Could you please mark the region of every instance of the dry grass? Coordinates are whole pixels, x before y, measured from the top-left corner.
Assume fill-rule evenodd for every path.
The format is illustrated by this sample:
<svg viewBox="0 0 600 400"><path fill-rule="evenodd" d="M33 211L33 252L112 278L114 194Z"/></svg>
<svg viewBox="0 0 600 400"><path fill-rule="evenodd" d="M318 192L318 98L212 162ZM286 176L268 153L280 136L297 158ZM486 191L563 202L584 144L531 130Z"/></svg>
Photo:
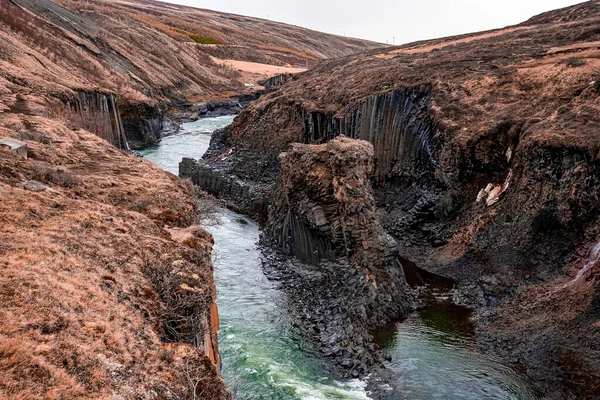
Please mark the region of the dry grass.
<svg viewBox="0 0 600 400"><path fill-rule="evenodd" d="M25 159L0 149L0 191L4 200L0 203L0 304L0 399L94 399L121 396L126 399L223 399L227 397L216 367L206 354L215 340L210 321L214 292L210 263L211 237L198 234L183 243L174 242L164 227L186 227L197 220L189 186L147 162L125 155L91 133L69 129L64 122L40 117L8 114L1 117L0 135L25 138L36 159ZM19 182L35 177L52 187L61 186L60 194L48 191L35 193L24 190ZM26 134L32 126L36 128L35 135ZM143 209L135 209L140 202L145 205Z"/></svg>
<svg viewBox="0 0 600 400"><path fill-rule="evenodd" d="M30 178L49 185L57 185L66 188L73 188L82 185L82 180L66 170L62 168L56 168L42 164L33 164L30 170Z"/></svg>
<svg viewBox="0 0 600 400"><path fill-rule="evenodd" d="M40 48L49 50L58 55L64 55L67 49L52 37L55 32L46 25L43 20L32 14L27 12L19 7L9 7L5 4L0 5L0 22L11 29L15 33L23 35L32 45ZM7 2L3 0L3 4Z"/></svg>
<svg viewBox="0 0 600 400"><path fill-rule="evenodd" d="M204 290L198 287L199 276L189 275L170 264L149 262L144 269L145 272L165 306L163 315L161 316L162 334L164 342L185 342L197 347L204 345L204 333L202 329L206 319L206 311L213 302L211 290Z"/></svg>

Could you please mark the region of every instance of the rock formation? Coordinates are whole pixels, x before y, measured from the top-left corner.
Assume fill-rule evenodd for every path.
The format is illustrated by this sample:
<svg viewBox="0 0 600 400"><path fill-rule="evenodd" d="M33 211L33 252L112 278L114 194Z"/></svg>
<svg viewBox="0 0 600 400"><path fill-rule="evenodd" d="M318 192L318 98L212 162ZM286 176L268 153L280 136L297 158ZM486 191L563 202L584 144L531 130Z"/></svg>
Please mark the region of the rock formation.
<svg viewBox="0 0 600 400"><path fill-rule="evenodd" d="M280 155L281 181L275 191L266 228L267 236L273 239L282 250L282 255L274 262L267 261L266 272L284 282L283 289L288 294L291 315L298 320L298 328L313 340L322 355L333 358L346 374L352 376L365 375L371 366L381 360L374 350L371 336L376 329L389 322L405 316L412 308L412 302L397 254L396 242L385 233L376 216L375 204L369 178L373 168L373 147L368 142L339 137L333 141L320 145L293 144L289 151Z"/></svg>
<svg viewBox="0 0 600 400"><path fill-rule="evenodd" d="M340 137L323 145L292 144L290 150L279 156L281 167L281 186L278 191L280 195L272 202L267 230L287 253L304 262L315 264L323 260L334 261L343 257L349 258L354 265L367 268L376 268L386 263L396 246L394 241L385 233L376 216L374 200L369 178L373 168L373 149L371 143Z"/></svg>
<svg viewBox="0 0 600 400"><path fill-rule="evenodd" d="M559 393L584 399L600 387L599 357L592 343L598 332L597 294L599 285L595 266L585 270L586 277L560 291L555 291L577 276L591 247L597 242L600 195L600 168L597 161L600 123L598 56L600 1L592 1L539 16L519 25L493 31L403 45L392 49L381 49L323 63L266 94L242 112L229 129L227 145L228 175L240 177L249 186L260 180L262 185L276 186L282 171L278 167L265 174L259 166L269 165L292 143L324 143L341 135L370 141L374 148L374 193L384 229L396 239L402 255L427 270L458 280L460 298L476 311L479 333L488 344L508 359L524 366L539 388L548 398L562 398ZM324 212L303 208L305 225L323 220ZM330 254L325 243L315 248L319 258ZM287 225L300 232L305 229L296 221L288 218ZM279 233L281 244L286 235Z"/></svg>

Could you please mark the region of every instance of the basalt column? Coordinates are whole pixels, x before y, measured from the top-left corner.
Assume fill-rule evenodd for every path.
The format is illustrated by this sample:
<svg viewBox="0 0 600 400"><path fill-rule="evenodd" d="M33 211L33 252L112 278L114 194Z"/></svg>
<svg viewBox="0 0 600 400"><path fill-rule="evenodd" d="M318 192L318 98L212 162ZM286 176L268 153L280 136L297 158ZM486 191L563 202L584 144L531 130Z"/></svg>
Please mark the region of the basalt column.
<svg viewBox="0 0 600 400"><path fill-rule="evenodd" d="M373 148L370 143L341 136L327 143L319 145L292 144L290 150L280 156L281 178L270 212L266 231L276 242L295 267L284 267L283 285L291 301L292 315L300 315L300 329L315 340L320 351L327 357L331 357L351 376L359 376L368 372L368 366L377 362L377 354L373 350L371 333L380 326L405 315L412 307L401 265L397 258L396 242L386 234L377 219L373 194L369 179L373 166Z"/></svg>

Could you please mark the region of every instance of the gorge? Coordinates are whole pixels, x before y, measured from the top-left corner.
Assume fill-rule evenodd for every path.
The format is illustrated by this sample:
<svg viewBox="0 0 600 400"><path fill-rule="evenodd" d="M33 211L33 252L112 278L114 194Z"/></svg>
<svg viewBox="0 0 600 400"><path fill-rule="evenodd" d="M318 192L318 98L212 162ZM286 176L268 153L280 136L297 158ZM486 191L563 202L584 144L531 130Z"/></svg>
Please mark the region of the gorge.
<svg viewBox="0 0 600 400"><path fill-rule="evenodd" d="M322 349L331 352L326 343L312 342L313 328L329 326L336 320L327 310L331 304L341 304L350 309L357 284L342 291L343 300L329 298L321 304L307 303L305 295L316 287L333 295L341 295L328 287L332 281L348 282L353 279L343 275L352 275L360 280L360 275L349 266L323 265L309 270L300 264L280 264L270 249L260 245L259 227L247 217L227 210L216 209L206 223L215 240L213 260L221 329L219 336L219 346L223 364L223 375L240 399L274 398L281 399L326 399L429 398L436 396L459 398L476 394L480 398L532 399L536 398L526 379L489 354L482 353L472 341L472 332L455 327L469 324L466 309L460 309L461 316L456 316L451 302L433 303L428 306L425 313L413 314L408 321L398 324L399 329L408 328L408 332L393 333L395 325L387 325L378 335L384 337L386 351L393 353L392 367L379 377L375 369L372 378L348 379L331 370L331 355L323 357ZM231 123L230 117L204 119L182 125L182 134L164 139L159 146L142 151L144 156L169 171L178 170L174 160L181 157L199 157L209 146L210 135L205 132ZM342 337L349 324L353 324L352 341L344 346L349 349L358 349L364 346L367 354L371 330L362 328L360 320L346 316L344 322L340 320L334 331ZM435 369L442 369L453 376L452 380L434 385L428 384ZM405 340L410 341L411 360L420 360L420 370L414 371L402 363L409 362L403 353L407 350ZM308 308L313 313L325 312L318 323L313 323L299 306ZM353 354L339 354L340 360L356 358ZM356 297L355 306L361 307L361 298Z"/></svg>
<svg viewBox="0 0 600 400"><path fill-rule="evenodd" d="M277 22L145 0L0 0L0 377L0 398L106 399L597 399L600 392L600 285L598 281L600 173L600 30L600 0L538 15L521 24L492 31L392 46L316 32Z"/></svg>

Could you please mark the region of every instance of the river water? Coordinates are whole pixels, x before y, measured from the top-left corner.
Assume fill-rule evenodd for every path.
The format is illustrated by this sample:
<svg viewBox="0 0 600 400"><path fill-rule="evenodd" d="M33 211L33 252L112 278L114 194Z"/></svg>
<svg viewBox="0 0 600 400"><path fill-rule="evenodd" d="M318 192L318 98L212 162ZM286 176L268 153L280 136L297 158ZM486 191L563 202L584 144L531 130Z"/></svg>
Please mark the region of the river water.
<svg viewBox="0 0 600 400"><path fill-rule="evenodd" d="M263 275L260 250L257 245L260 229L252 220L224 208L217 213L217 222L206 225L215 240L213 259L220 319L219 348L223 364L223 375L238 400L334 399L369 399L365 381L355 380L342 382L334 379L320 359L304 349L302 340L293 333L284 308L283 294ZM382 331L378 336L378 341L392 357L389 367L394 371L394 387L402 386L401 399L535 399L525 380L491 356L480 353L474 343L465 310L436 299L428 309ZM200 158L207 149L210 141L210 132L230 124L234 117L227 116L201 120L183 125L180 133L163 139L159 145L142 151L143 156L169 172L178 174L178 164L183 157Z"/></svg>

